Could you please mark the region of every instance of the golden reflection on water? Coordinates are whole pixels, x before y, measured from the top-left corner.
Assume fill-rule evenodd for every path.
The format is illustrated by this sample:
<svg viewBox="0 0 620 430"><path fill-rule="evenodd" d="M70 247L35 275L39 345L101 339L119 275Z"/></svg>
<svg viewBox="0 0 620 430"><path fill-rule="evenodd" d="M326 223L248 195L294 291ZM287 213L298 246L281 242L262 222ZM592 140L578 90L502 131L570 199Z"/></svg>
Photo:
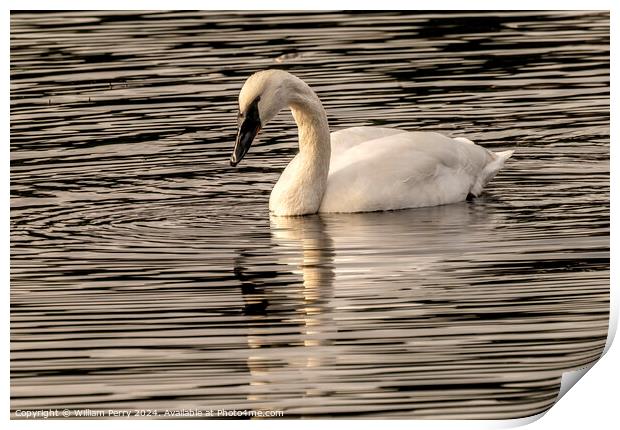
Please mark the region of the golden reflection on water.
<svg viewBox="0 0 620 430"><path fill-rule="evenodd" d="M287 367L294 369L297 376L303 379L302 385L311 386L316 377L312 369L327 365L336 359L330 356L329 349L323 347L330 344L331 332L335 330L335 324L329 311L329 303L333 295L334 257L333 243L321 218L317 215L304 217L270 217L271 235L274 246L288 248L293 252L283 262L295 273L302 277L302 292L294 299L296 314L290 321L300 326L296 342L300 345L293 356L288 357ZM270 346L263 330L250 329L248 335L248 347L257 354L248 355L248 368L251 375L250 386L257 387L259 392L269 391L270 370L279 370L280 366L272 368L260 353ZM318 390L309 388L304 391L304 396L317 396L323 394ZM249 394L248 401L262 401L266 398L258 394ZM253 316L255 320L261 316Z"/></svg>

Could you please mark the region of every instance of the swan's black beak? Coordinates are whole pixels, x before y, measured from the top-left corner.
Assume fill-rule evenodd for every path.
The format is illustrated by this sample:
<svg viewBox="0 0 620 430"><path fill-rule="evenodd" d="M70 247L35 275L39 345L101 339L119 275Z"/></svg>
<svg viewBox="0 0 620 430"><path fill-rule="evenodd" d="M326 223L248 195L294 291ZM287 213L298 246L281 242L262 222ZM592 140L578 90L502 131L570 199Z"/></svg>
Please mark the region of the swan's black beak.
<svg viewBox="0 0 620 430"><path fill-rule="evenodd" d="M239 127L233 152L230 159L231 166L236 166L243 158L249 150L255 137L260 130L260 121L256 122L252 122L246 119Z"/></svg>
<svg viewBox="0 0 620 430"><path fill-rule="evenodd" d="M239 117L240 121L235 144L230 160L230 165L234 167L239 163L248 152L255 137L261 129L261 122L258 111L258 97L249 107L247 112L244 114L240 113Z"/></svg>

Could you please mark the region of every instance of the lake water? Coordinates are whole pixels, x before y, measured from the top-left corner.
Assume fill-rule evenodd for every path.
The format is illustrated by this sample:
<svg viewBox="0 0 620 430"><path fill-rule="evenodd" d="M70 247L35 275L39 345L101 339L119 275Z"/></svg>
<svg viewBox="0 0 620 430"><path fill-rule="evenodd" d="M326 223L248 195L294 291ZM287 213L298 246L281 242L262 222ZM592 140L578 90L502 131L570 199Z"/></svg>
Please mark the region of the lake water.
<svg viewBox="0 0 620 430"><path fill-rule="evenodd" d="M562 372L592 363L600 356L607 336L609 308L609 14L598 12L370 12L366 13L254 12L104 12L14 12L11 24L11 409L178 409L283 411L284 417L515 418L539 413L554 405ZM332 130L360 124L438 131L451 136L465 136L492 150L516 149L516 153L479 199L447 206L379 213L278 218L268 216L268 196L281 171L296 152L296 129L288 112L269 125L237 169L228 163L236 132L236 99L243 82L253 72L272 67L287 69L309 82L324 102Z"/></svg>

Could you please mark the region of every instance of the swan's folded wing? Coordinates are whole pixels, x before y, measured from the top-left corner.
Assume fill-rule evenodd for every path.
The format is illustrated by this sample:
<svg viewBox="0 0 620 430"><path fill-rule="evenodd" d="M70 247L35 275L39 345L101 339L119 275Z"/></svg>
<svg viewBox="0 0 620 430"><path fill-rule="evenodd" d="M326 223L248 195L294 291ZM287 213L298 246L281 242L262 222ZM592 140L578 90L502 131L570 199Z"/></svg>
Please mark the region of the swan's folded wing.
<svg viewBox="0 0 620 430"><path fill-rule="evenodd" d="M489 156L488 151L478 146L458 141L436 133L422 132L405 132L357 144L339 156L332 158L327 188L321 208L322 212L366 211L437 205L462 200L466 197L480 171L484 168Z"/></svg>

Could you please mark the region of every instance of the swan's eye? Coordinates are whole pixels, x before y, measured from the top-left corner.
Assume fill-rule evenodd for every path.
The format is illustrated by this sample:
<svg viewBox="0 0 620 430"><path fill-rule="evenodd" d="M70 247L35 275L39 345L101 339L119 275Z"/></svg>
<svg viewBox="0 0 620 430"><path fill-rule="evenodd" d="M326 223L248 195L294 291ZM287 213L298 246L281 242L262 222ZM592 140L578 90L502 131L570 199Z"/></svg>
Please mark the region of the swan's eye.
<svg viewBox="0 0 620 430"><path fill-rule="evenodd" d="M245 113L239 110L238 117L238 125L240 126L246 119L246 113L248 116L249 121L258 117L258 103L260 100L260 96L257 96L254 100L246 109Z"/></svg>

